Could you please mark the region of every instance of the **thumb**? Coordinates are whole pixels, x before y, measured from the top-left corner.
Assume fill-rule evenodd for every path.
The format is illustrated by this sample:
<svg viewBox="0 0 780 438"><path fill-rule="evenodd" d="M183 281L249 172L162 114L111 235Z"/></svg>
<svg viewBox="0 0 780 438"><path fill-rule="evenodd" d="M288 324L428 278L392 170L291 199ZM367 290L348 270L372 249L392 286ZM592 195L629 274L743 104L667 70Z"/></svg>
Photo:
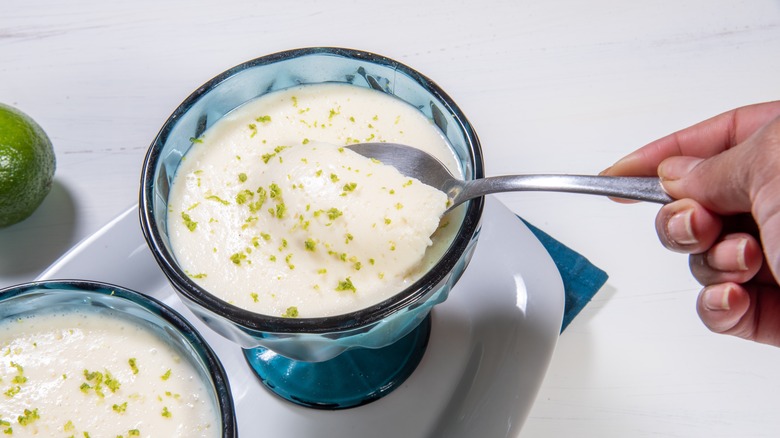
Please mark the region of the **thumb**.
<svg viewBox="0 0 780 438"><path fill-rule="evenodd" d="M778 183L777 175L780 168L780 116L759 129L741 143L705 159L689 156L673 156L661 162L658 167L658 173L664 187L671 196L678 199L692 198L710 210L722 214L730 214L750 212L758 203L764 189ZM771 204L778 204L776 199Z"/></svg>
<svg viewBox="0 0 780 438"><path fill-rule="evenodd" d="M661 162L658 168L658 173L664 188L670 196L676 199L682 199L689 198L695 200L709 210L724 215L751 212L751 200L749 192L750 183L747 179L747 164L739 164L738 157L733 157L735 148L717 155L706 159L686 156L676 156L668 158Z"/></svg>

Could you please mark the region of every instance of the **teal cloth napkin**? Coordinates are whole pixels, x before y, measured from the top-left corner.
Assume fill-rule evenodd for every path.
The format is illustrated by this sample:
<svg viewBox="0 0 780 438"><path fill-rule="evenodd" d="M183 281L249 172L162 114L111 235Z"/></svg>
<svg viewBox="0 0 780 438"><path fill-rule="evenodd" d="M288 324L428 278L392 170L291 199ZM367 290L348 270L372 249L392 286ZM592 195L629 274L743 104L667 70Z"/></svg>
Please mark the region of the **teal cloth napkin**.
<svg viewBox="0 0 780 438"><path fill-rule="evenodd" d="M565 305L561 333L566 328L607 281L608 277L607 273L594 265L586 258L528 222L524 220L523 221L542 244L548 252L559 270L563 283L565 295Z"/></svg>

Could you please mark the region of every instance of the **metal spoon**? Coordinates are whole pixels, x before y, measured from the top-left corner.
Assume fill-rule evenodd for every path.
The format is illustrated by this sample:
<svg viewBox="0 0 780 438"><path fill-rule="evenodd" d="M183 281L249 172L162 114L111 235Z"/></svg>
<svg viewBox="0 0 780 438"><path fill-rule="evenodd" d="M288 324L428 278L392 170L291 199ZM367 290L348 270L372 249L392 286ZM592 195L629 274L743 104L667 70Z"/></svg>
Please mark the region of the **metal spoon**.
<svg viewBox="0 0 780 438"><path fill-rule="evenodd" d="M438 159L418 149L404 145L392 143L363 143L346 147L363 156L375 159L398 169L403 175L415 178L426 184L439 189L445 193L451 201L450 209L470 199L492 193L516 191L545 191L590 194L665 204L671 202L672 198L664 191L658 177L625 177L552 174L513 175L489 177L467 181L456 179Z"/></svg>

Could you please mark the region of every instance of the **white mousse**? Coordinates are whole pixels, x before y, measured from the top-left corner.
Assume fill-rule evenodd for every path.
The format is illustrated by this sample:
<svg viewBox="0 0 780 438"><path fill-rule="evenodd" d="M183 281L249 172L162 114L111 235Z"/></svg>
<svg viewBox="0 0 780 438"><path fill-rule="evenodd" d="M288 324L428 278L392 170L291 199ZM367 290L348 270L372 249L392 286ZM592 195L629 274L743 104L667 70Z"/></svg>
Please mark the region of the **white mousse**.
<svg viewBox="0 0 780 438"><path fill-rule="evenodd" d="M361 156L342 146L363 142L395 142L422 148L456 169L450 147L437 128L415 108L383 93L349 85L323 84L298 87L262 96L226 115L194 142L178 169L169 196L168 229L174 254L186 273L208 291L228 302L256 313L292 317L319 317L354 311L382 301L405 288L436 262L452 236L430 238L447 220L439 221L448 204L445 193L400 174L395 168Z"/></svg>
<svg viewBox="0 0 780 438"><path fill-rule="evenodd" d="M221 425L211 394L210 383L205 383L191 363L148 329L128 320L89 312L65 312L6 321L0 324L0 436L19 437L187 437L220 437Z"/></svg>

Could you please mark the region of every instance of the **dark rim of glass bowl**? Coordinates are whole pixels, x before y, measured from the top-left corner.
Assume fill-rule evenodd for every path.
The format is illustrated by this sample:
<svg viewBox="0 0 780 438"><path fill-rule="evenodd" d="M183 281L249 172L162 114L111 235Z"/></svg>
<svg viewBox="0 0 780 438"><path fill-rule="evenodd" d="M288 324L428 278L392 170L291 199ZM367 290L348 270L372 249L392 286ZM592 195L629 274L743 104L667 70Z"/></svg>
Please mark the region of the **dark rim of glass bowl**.
<svg viewBox="0 0 780 438"><path fill-rule="evenodd" d="M252 312L225 302L203 289L188 277L177 264L174 256L168 251L154 218L153 203L155 195L153 185L158 173L161 148L179 118L185 113L206 93L225 80L246 69L310 55L326 55L371 62L388 67L413 79L440 102L459 124L464 133L473 168L470 177L479 179L484 176L482 151L479 140L469 121L449 96L433 81L410 67L383 56L368 52L344 48L314 47L284 51L257 58L238 65L216 76L201 86L183 101L166 121L150 147L143 165L140 199L140 219L144 235L159 265L178 291L191 301L207 310L222 316L239 325L254 331L273 333L331 333L357 329L379 321L418 302L448 275L458 262L478 228L484 204L484 198L473 199L468 204L461 227L449 248L435 265L417 281L402 291L379 303L353 312L325 317L301 318L286 318Z"/></svg>
<svg viewBox="0 0 780 438"><path fill-rule="evenodd" d="M110 296L129 301L142 308L158 316L172 325L193 348L203 361L207 368L207 372L214 387L222 424L222 437L233 438L238 436L234 404L226 371L213 350L197 331L195 327L176 311L154 298L123 287L108 283L94 281L76 280L45 280L31 282L5 288L0 290L0 301L36 291L49 290L78 291Z"/></svg>

